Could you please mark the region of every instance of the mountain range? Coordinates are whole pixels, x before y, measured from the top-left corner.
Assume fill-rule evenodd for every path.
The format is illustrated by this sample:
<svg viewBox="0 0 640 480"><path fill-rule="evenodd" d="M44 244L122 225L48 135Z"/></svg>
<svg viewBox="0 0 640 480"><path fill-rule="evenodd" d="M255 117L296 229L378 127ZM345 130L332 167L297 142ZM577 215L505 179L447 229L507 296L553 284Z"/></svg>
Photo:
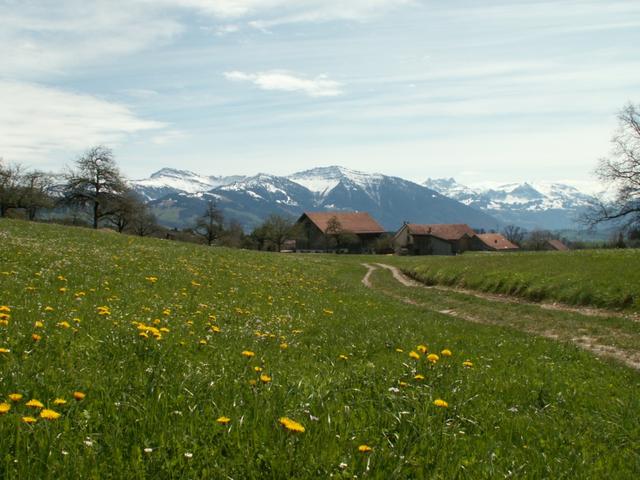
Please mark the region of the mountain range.
<svg viewBox="0 0 640 480"><path fill-rule="evenodd" d="M548 184L544 188L528 183L510 185L494 189L480 190L460 185L453 179L430 179L421 184L397 177L356 171L338 166L312 168L285 177L261 173L251 176L207 176L188 171L164 167L146 179L130 181L131 185L148 203L162 224L171 227L184 227L190 225L203 212L208 200L215 201L228 220L235 219L248 231L258 225L271 213L297 218L303 211L349 210L368 211L388 231L395 231L406 221L416 223L466 223L474 228L497 229L511 223L530 228L568 228L574 213L585 205L589 197L570 186L559 184Z"/></svg>

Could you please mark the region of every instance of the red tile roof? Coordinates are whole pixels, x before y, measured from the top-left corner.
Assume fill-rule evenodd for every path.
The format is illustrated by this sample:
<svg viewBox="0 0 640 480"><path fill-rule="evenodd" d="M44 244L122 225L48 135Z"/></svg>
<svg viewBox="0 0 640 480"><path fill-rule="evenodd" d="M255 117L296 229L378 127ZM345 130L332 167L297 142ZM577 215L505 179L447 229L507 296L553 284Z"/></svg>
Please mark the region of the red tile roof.
<svg viewBox="0 0 640 480"><path fill-rule="evenodd" d="M491 233L489 234L478 234L477 237L484 243L492 249L497 250L514 250L519 248L518 246L512 243L506 239L503 235L495 233Z"/></svg>
<svg viewBox="0 0 640 480"><path fill-rule="evenodd" d="M407 224L407 226L411 235L430 235L445 240L449 240L449 241L461 239L465 234L470 237L474 237L475 233L468 225L464 224Z"/></svg>
<svg viewBox="0 0 640 480"><path fill-rule="evenodd" d="M306 216L325 234L330 219L336 218L340 224L343 231L358 234L376 233L377 234L385 232L384 228L377 223L367 212L344 212L331 211L327 212L305 212L301 218Z"/></svg>
<svg viewBox="0 0 640 480"><path fill-rule="evenodd" d="M569 249L566 245L559 240L558 240L552 239L554 240L549 240L547 241L548 245L550 245L553 250L562 251L568 251Z"/></svg>

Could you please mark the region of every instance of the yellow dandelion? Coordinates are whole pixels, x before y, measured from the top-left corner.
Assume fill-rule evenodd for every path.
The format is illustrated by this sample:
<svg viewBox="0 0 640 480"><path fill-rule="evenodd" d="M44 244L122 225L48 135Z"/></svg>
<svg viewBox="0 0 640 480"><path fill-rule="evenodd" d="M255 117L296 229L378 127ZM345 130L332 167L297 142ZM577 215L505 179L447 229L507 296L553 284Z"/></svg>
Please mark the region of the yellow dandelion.
<svg viewBox="0 0 640 480"><path fill-rule="evenodd" d="M255 386L257 385L257 381L254 379L250 379L248 382L249 385L251 386Z"/></svg>
<svg viewBox="0 0 640 480"><path fill-rule="evenodd" d="M361 453L368 453L372 451L373 449L373 448L365 444L358 446L358 451Z"/></svg>
<svg viewBox="0 0 640 480"><path fill-rule="evenodd" d="M59 287L59 292L62 293L66 293L67 289L66 287L61 287L60 289Z"/></svg>
<svg viewBox="0 0 640 480"><path fill-rule="evenodd" d="M44 406L41 402L35 399L32 399L25 403L25 405L28 407L35 408L43 408Z"/></svg>
<svg viewBox="0 0 640 480"><path fill-rule="evenodd" d="M288 348L288 344L284 342L279 345L280 349L284 350Z"/></svg>
<svg viewBox="0 0 640 480"><path fill-rule="evenodd" d="M63 322L58 322L57 325L58 326L62 328L70 328L70 324L66 321L61 321Z"/></svg>
<svg viewBox="0 0 640 480"><path fill-rule="evenodd" d="M78 391L74 391L73 394L74 399L78 401L79 401L83 400L86 396L86 394L82 392Z"/></svg>
<svg viewBox="0 0 640 480"><path fill-rule="evenodd" d="M404 351L404 350L400 348L396 348L395 351L399 353L403 353Z"/></svg>
<svg viewBox="0 0 640 480"><path fill-rule="evenodd" d="M339 354L339 359L347 361L349 357L347 355L343 354L341 354L340 356Z"/></svg>
<svg viewBox="0 0 640 480"><path fill-rule="evenodd" d="M465 360L467 361L464 361L462 365L465 367L473 367L473 363L469 360Z"/></svg>
<svg viewBox="0 0 640 480"><path fill-rule="evenodd" d="M9 403L3 402L4 403L0 403L0 414L5 414L9 412L11 408L11 406Z"/></svg>
<svg viewBox="0 0 640 480"><path fill-rule="evenodd" d="M0 319L0 326L7 326L9 325L9 321L6 319ZM1 313L0 315L2 315Z"/></svg>
<svg viewBox="0 0 640 480"><path fill-rule="evenodd" d="M21 418L21 421L28 424L33 424L37 422L37 419L33 417L27 416Z"/></svg>
<svg viewBox="0 0 640 480"><path fill-rule="evenodd" d="M417 352L413 351L412 351L409 353L409 357L416 360L420 359L420 356Z"/></svg>
<svg viewBox="0 0 640 480"><path fill-rule="evenodd" d="M217 417L216 422L222 425L227 425L231 420L230 418L225 416L222 416L218 418Z"/></svg>
<svg viewBox="0 0 640 480"><path fill-rule="evenodd" d="M7 348L1 347L0 348L0 353L10 353L11 350Z"/></svg>
<svg viewBox="0 0 640 480"><path fill-rule="evenodd" d="M423 380L426 378L421 374L416 374L414 378L415 379L419 381Z"/></svg>
<svg viewBox="0 0 640 480"><path fill-rule="evenodd" d="M264 383L268 383L272 381L272 378L268 375L263 373L263 374L260 375L260 381Z"/></svg>
<svg viewBox="0 0 640 480"><path fill-rule="evenodd" d="M255 353L253 351L245 350L240 354L245 357L250 358L255 356Z"/></svg>
<svg viewBox="0 0 640 480"><path fill-rule="evenodd" d="M35 333L33 333L31 337L32 337L32 340L37 342L41 340L42 338L41 336Z"/></svg>
<svg viewBox="0 0 640 480"><path fill-rule="evenodd" d="M401 387L407 387L408 385L408 383L403 381L400 381L399 384Z"/></svg>
<svg viewBox="0 0 640 480"><path fill-rule="evenodd" d="M442 408L446 408L449 406L447 402L441 399L436 399L433 403L434 406Z"/></svg>
<svg viewBox="0 0 640 480"><path fill-rule="evenodd" d="M323 309L323 312L327 315L333 315L334 312L332 310L328 309Z"/></svg>
<svg viewBox="0 0 640 480"><path fill-rule="evenodd" d="M68 402L67 401L61 398L56 398L53 402L54 405L64 405Z"/></svg>
<svg viewBox="0 0 640 480"><path fill-rule="evenodd" d="M279 422L283 427L289 431L301 433L305 433L305 427L300 423L286 417L280 417Z"/></svg>
<svg viewBox="0 0 640 480"><path fill-rule="evenodd" d="M6 305L2 305L1 307L0 305L0 312L10 312L11 310L11 308L10 307Z"/></svg>
<svg viewBox="0 0 640 480"><path fill-rule="evenodd" d="M41 321L37 321L34 323L34 327L37 328L42 328L44 327L44 323Z"/></svg>
<svg viewBox="0 0 640 480"><path fill-rule="evenodd" d="M426 354L428 350L427 346L422 344L417 346L417 350L421 353Z"/></svg>
<svg viewBox="0 0 640 480"><path fill-rule="evenodd" d="M435 364L439 359L439 356L436 354L430 354L427 356L427 360Z"/></svg>
<svg viewBox="0 0 640 480"><path fill-rule="evenodd" d="M50 312L54 311L54 308L50 306L46 306L44 309L45 312Z"/></svg>
<svg viewBox="0 0 640 480"><path fill-rule="evenodd" d="M8 397L11 401L15 402L19 402L23 397L23 395L19 393L11 393L13 394L9 394Z"/></svg>
<svg viewBox="0 0 640 480"><path fill-rule="evenodd" d="M447 349L445 349L441 351L441 355L444 357L448 357L452 356L452 354L451 350Z"/></svg>
<svg viewBox="0 0 640 480"><path fill-rule="evenodd" d="M221 328L217 326L213 325L212 325L210 329L213 333L219 333L221 332Z"/></svg>
<svg viewBox="0 0 640 480"><path fill-rule="evenodd" d="M61 415L61 414L53 410L49 409L43 409L40 414L40 417L44 419L50 420L54 420L58 419Z"/></svg>
<svg viewBox="0 0 640 480"><path fill-rule="evenodd" d="M9 320L11 316L7 313L0 313L0 320Z"/></svg>
<svg viewBox="0 0 640 480"><path fill-rule="evenodd" d="M207 343L206 339L201 339L199 342L200 345L206 345Z"/></svg>
<svg viewBox="0 0 640 480"><path fill-rule="evenodd" d="M254 366L254 371L258 373L263 371L262 367L258 366Z"/></svg>

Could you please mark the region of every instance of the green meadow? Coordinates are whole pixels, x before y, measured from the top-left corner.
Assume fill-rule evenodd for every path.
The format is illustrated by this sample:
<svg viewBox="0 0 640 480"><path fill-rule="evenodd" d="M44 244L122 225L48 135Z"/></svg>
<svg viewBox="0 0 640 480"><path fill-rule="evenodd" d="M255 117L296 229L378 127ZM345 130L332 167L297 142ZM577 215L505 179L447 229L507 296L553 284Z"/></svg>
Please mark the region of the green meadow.
<svg viewBox="0 0 640 480"><path fill-rule="evenodd" d="M569 342L550 339L510 325L471 323L417 303L436 302L425 288L409 303L384 271L377 271L373 290L361 283L366 270L360 263L387 261L386 257L277 254L206 247L61 226L0 220L0 453L0 478L232 478L237 479L330 478L469 478L637 478L640 474L640 373L613 359L601 358ZM622 278L636 259L587 252L572 264L564 264L566 279L576 287L595 270L605 276L584 285L595 305L636 307L635 287L615 293L636 277ZM560 256L548 255L539 261L530 278L546 274L560 285ZM431 264L423 259L388 259L418 271ZM465 256L459 258L471 262L491 260ZM511 263L527 256L507 256Z"/></svg>
<svg viewBox="0 0 640 480"><path fill-rule="evenodd" d="M536 301L561 302L565 304L640 311L640 250L636 249L617 250L586 250L566 252L534 252L512 253L500 255L467 253L454 257L433 257L418 259L408 259L403 264L406 273L429 285L446 285L517 296Z"/></svg>

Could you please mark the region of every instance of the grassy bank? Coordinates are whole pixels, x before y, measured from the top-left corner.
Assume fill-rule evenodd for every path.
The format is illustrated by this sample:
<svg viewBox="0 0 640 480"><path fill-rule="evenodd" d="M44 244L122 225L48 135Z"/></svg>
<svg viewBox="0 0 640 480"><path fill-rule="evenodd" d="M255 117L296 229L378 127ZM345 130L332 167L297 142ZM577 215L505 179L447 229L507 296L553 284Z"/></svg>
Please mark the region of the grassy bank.
<svg viewBox="0 0 640 480"><path fill-rule="evenodd" d="M477 325L420 309L372 292L359 284L364 271L353 257L280 255L211 248L56 226L0 220L0 305L5 307L0 330L0 402L9 406L0 419L0 478L328 478L489 478L515 476L522 478L632 478L640 473L637 445L640 438L640 374L566 345L493 325ZM43 407L27 406L35 398Z"/></svg>
<svg viewBox="0 0 640 480"><path fill-rule="evenodd" d="M534 301L555 301L568 304L640 311L640 250L630 249L626 250L591 250L567 252L543 252L496 254L466 254L454 257L426 257L407 259L401 263L405 272L426 284L455 286L517 296Z"/></svg>

